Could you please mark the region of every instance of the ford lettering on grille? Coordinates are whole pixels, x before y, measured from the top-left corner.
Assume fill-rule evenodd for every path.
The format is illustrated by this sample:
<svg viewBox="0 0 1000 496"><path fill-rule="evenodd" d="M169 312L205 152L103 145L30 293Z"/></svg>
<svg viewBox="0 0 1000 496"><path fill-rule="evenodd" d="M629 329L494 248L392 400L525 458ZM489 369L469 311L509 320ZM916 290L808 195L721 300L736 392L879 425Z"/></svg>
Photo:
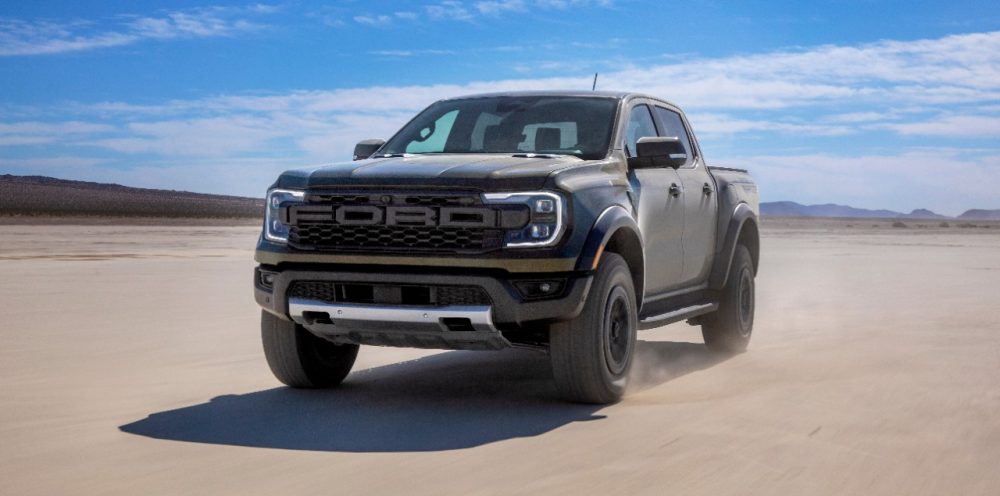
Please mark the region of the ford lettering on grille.
<svg viewBox="0 0 1000 496"><path fill-rule="evenodd" d="M290 206L287 210L287 223L292 226L296 226L313 222L334 223L349 226L372 226L376 225L469 228L488 228L497 226L497 211L489 208L465 207L386 206L364 205L305 205Z"/></svg>

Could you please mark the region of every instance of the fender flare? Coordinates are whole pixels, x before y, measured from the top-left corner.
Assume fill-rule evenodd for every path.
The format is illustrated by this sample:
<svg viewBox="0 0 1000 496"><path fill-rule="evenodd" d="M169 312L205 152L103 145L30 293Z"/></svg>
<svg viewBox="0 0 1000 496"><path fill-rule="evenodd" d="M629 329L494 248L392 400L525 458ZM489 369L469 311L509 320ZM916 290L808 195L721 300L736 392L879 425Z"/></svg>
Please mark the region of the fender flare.
<svg viewBox="0 0 1000 496"><path fill-rule="evenodd" d="M734 210L727 226L723 243L717 251L715 261L709 279L709 287L714 290L721 290L727 282L731 264L735 254L736 247L742 237L746 236L751 244L750 248L756 273L759 263L759 223L758 216L747 203L739 203Z"/></svg>
<svg viewBox="0 0 1000 496"><path fill-rule="evenodd" d="M629 253L622 253L632 270L636 293L638 300L637 304L641 306L644 292L645 266L643 243L641 233L637 224L627 209L620 205L613 205L602 211L591 228L576 264L576 269L580 271L591 271L596 269L607 245L615 235L624 230L628 239L633 240L635 245Z"/></svg>

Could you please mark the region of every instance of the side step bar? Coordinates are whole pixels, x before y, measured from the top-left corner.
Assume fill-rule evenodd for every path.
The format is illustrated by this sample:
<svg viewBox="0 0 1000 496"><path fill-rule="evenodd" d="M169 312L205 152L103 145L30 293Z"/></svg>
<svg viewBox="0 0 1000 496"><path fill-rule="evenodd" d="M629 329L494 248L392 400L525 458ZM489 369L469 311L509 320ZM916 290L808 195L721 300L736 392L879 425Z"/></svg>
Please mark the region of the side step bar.
<svg viewBox="0 0 1000 496"><path fill-rule="evenodd" d="M658 315L647 317L638 322L638 327L641 331L655 328L699 316L716 311L720 307L718 303L714 302L699 305L695 305L678 309L673 311Z"/></svg>

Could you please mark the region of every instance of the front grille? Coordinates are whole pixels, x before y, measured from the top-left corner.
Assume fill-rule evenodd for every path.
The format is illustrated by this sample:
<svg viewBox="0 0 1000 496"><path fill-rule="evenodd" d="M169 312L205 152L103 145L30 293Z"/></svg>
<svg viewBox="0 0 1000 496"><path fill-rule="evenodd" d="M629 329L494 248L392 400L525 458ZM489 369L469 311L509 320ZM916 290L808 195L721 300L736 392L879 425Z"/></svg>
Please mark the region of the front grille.
<svg viewBox="0 0 1000 496"><path fill-rule="evenodd" d="M483 288L476 286L423 285L402 285L323 281L294 281L288 289L288 297L334 303L347 303L401 305L448 306L491 305L491 300Z"/></svg>
<svg viewBox="0 0 1000 496"><path fill-rule="evenodd" d="M378 250L409 249L424 251L483 251L500 247L504 233L498 230L451 228L432 228L408 226L357 226L310 222L302 225L291 227L289 241L296 247L328 250L365 248Z"/></svg>
<svg viewBox="0 0 1000 496"><path fill-rule="evenodd" d="M526 224L528 216L525 207L504 205L495 207L483 205L477 193L414 193L353 191L349 192L311 192L306 195L306 204L289 206L283 217L289 225L289 245L295 249L310 250L356 252L380 251L384 252L479 253L502 248L505 228L518 227Z"/></svg>

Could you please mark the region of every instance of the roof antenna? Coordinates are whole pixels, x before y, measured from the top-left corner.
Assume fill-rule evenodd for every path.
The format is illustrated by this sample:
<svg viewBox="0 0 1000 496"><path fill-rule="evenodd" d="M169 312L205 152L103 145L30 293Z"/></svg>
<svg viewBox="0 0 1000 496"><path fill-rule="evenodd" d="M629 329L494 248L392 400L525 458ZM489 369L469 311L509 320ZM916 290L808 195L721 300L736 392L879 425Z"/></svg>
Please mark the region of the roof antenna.
<svg viewBox="0 0 1000 496"><path fill-rule="evenodd" d="M592 87L592 91L596 91L596 86L598 75L599 74L595 72Z"/></svg>

